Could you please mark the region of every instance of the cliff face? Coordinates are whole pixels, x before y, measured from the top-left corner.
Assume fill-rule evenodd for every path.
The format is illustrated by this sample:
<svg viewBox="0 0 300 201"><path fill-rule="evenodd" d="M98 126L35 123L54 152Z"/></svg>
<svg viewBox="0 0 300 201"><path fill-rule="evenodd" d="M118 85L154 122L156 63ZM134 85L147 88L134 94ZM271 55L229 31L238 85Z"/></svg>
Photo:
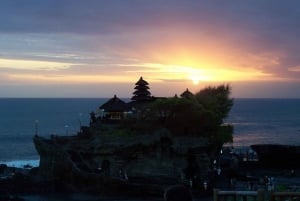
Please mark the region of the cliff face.
<svg viewBox="0 0 300 201"><path fill-rule="evenodd" d="M42 177L48 180L57 180L69 183L81 183L85 180L98 185L102 185L107 181L114 181L125 182L133 184L142 183L164 186L185 182L192 178L203 179L208 171L210 162L210 155L212 154L208 141L202 138L184 137L172 137L168 134L158 133L160 134L119 137L113 136L97 135L64 137L52 136L50 140L37 136L34 137L34 144L40 156L39 172Z"/></svg>

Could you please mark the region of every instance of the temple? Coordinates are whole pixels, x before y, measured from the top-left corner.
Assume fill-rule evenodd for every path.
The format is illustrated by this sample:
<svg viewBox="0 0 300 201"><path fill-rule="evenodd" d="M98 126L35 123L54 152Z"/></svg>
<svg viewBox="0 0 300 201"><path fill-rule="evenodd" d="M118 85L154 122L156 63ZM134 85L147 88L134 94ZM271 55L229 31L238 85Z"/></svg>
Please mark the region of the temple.
<svg viewBox="0 0 300 201"><path fill-rule="evenodd" d="M118 122L123 119L130 115L139 111L139 108L143 107L148 103L153 101L165 97L157 97L151 96L151 94L149 84L146 80L144 80L142 76L140 78L135 84L133 95L130 102L127 103L119 98L116 95L100 106L98 111L97 114L97 118L98 118L108 123L113 123ZM188 99L194 96L187 88L180 96L182 97L180 98L188 98Z"/></svg>
<svg viewBox="0 0 300 201"><path fill-rule="evenodd" d="M111 120L120 120L124 118L130 110L130 108L127 103L120 99L115 95L114 96L114 97L109 100L98 108L103 112L102 115L103 118Z"/></svg>
<svg viewBox="0 0 300 201"><path fill-rule="evenodd" d="M209 116L212 110L202 111L196 109L200 105L188 100L193 94L187 89L180 96L170 97L155 97L151 94L148 82L141 77L135 84L132 99L122 100L116 95L100 106L97 111L91 113L91 121L89 126L83 126L76 136L62 136L52 135L50 139L35 135L33 141L36 149L40 156L40 161L37 175L45 181L58 189L70 189L70 192L86 192L107 193L141 195L161 195L166 187L177 184L188 185L201 191L204 180L208 189L214 183L220 169L220 149L219 132L229 128L222 125L215 125L215 116ZM229 170L234 173L235 162L227 166L233 168ZM222 168L222 172L229 171ZM171 114L170 106L173 110Z"/></svg>
<svg viewBox="0 0 300 201"><path fill-rule="evenodd" d="M135 90L133 93L134 96L132 98L133 101L146 101L153 100L153 97L152 99L151 94L148 87L149 83L142 78L144 77L140 77L140 78L136 84Z"/></svg>
<svg viewBox="0 0 300 201"><path fill-rule="evenodd" d="M195 96L194 95L194 94L190 92L188 88L180 95L182 98L186 98L189 99Z"/></svg>

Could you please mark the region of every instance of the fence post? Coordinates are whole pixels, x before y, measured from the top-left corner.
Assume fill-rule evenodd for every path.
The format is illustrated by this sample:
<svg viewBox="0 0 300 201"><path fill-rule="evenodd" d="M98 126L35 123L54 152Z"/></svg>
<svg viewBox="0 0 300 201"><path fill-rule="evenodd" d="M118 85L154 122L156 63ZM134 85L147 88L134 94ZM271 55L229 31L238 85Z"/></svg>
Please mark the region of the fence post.
<svg viewBox="0 0 300 201"><path fill-rule="evenodd" d="M218 197L219 189L214 189L213 192L213 201L218 201Z"/></svg>
<svg viewBox="0 0 300 201"><path fill-rule="evenodd" d="M275 199L274 191L269 191L268 193L269 199L270 201L274 201ZM288 198L287 200L289 200Z"/></svg>
<svg viewBox="0 0 300 201"><path fill-rule="evenodd" d="M258 189L257 192L257 201L264 201L265 196L264 191L263 189Z"/></svg>

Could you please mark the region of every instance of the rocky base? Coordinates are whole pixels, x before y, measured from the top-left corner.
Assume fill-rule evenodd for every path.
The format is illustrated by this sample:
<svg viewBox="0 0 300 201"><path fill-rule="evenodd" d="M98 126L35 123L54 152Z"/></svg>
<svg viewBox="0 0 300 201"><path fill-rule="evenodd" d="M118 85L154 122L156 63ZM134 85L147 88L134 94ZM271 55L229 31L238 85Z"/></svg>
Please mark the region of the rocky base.
<svg viewBox="0 0 300 201"><path fill-rule="evenodd" d="M202 182L206 179L211 161L211 157L214 153L206 139L197 137L174 137L162 130L152 135L124 136L107 136L95 133L64 137L56 136L47 139L37 136L34 137L34 144L40 156L40 163L38 171L37 178L42 178L42 181L48 185L48 189L55 191L72 192L82 192L108 194L140 195L157 196L161 197L165 189L170 185L181 184L189 185L192 177L193 182Z"/></svg>
<svg viewBox="0 0 300 201"><path fill-rule="evenodd" d="M1 173L0 186L0 200L17 200L17 197L11 195L37 194L58 193L83 193L108 195L114 195L139 196L137 195L159 196L159 197L163 195L164 186L160 185L152 184L147 183L147 181L143 181L139 178L139 182L143 182L145 184L136 183L129 181L110 179L97 180L97 182L93 181L79 181L76 183L72 183L64 181L54 180L53 181L45 180L38 175L38 168L34 168L30 170L10 167L6 167L4 172Z"/></svg>
<svg viewBox="0 0 300 201"><path fill-rule="evenodd" d="M251 145L251 147L258 155L259 162L265 167L280 168L288 168L292 169L296 168L300 168L300 146L287 145L271 144L254 144L256 145Z"/></svg>

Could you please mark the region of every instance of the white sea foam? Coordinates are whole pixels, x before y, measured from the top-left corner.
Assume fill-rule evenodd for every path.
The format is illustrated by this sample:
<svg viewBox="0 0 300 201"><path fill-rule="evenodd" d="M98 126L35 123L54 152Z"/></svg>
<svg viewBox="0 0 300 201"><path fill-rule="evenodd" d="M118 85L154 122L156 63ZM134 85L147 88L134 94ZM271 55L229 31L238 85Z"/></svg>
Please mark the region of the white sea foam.
<svg viewBox="0 0 300 201"><path fill-rule="evenodd" d="M32 167L38 167L39 165L39 160L15 160L13 161L0 161L0 164L5 164L10 167L23 168L27 166Z"/></svg>

